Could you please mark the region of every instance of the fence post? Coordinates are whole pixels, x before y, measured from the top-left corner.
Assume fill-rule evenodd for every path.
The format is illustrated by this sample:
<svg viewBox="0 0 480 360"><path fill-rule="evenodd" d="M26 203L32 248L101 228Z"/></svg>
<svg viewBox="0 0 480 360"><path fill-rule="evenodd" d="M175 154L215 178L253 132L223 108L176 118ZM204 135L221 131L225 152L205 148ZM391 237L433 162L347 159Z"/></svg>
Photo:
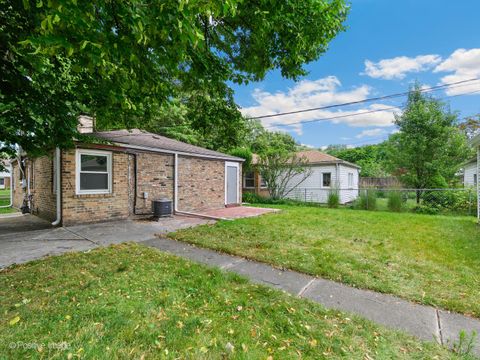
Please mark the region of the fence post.
<svg viewBox="0 0 480 360"><path fill-rule="evenodd" d="M307 200L307 190L305 187L304 192L304 201L306 204Z"/></svg>
<svg viewBox="0 0 480 360"><path fill-rule="evenodd" d="M472 192L469 188L468 193L469 191L469 206L468 215L471 216L472 214Z"/></svg>

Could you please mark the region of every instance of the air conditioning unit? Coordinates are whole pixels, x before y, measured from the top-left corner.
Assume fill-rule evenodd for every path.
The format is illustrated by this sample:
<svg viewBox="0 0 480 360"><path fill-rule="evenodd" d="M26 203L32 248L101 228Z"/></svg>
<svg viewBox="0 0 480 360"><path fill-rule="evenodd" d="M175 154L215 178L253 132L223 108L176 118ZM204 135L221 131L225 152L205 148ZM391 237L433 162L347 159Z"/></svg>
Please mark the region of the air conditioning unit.
<svg viewBox="0 0 480 360"><path fill-rule="evenodd" d="M172 200L167 199L163 198L164 199L155 200L151 203L153 203L153 214L155 219L163 218L172 216Z"/></svg>

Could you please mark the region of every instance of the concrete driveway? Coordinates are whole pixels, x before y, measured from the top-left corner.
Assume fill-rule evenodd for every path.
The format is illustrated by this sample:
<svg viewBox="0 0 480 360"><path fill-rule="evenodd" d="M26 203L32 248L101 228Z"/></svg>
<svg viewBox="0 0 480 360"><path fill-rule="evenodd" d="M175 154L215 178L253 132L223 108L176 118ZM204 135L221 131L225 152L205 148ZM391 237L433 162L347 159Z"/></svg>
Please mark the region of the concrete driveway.
<svg viewBox="0 0 480 360"><path fill-rule="evenodd" d="M8 267L13 264L17 264L52 255L56 255L71 251L85 251L96 247L125 242L139 242L154 238L156 234L163 234L183 228L209 223L213 221L197 218L178 216L162 219L157 222L151 221L138 221L128 220L67 227L54 228L46 221L31 215L9 215L0 217L0 268Z"/></svg>

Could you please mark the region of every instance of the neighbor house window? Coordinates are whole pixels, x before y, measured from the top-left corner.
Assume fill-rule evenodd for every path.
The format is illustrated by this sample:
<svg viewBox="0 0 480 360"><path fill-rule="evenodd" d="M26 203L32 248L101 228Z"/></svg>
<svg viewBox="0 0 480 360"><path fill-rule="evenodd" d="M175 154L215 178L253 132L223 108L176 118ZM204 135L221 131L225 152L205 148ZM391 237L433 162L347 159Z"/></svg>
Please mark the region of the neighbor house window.
<svg viewBox="0 0 480 360"><path fill-rule="evenodd" d="M244 187L247 188L255 188L255 173L251 171L252 172L246 172L244 178Z"/></svg>
<svg viewBox="0 0 480 360"><path fill-rule="evenodd" d="M331 185L331 173L322 173L322 186L325 187L330 187Z"/></svg>
<svg viewBox="0 0 480 360"><path fill-rule="evenodd" d="M112 174L112 154L108 152L85 150L77 150L76 165L76 186L77 194L103 194L111 192Z"/></svg>
<svg viewBox="0 0 480 360"><path fill-rule="evenodd" d="M476 187L477 184L477 174L473 174L473 182Z"/></svg>
<svg viewBox="0 0 480 360"><path fill-rule="evenodd" d="M260 178L260 187L263 188L267 188L267 184L265 180L261 177Z"/></svg>
<svg viewBox="0 0 480 360"><path fill-rule="evenodd" d="M348 173L348 187L352 188L353 186L354 178L354 174L352 173Z"/></svg>

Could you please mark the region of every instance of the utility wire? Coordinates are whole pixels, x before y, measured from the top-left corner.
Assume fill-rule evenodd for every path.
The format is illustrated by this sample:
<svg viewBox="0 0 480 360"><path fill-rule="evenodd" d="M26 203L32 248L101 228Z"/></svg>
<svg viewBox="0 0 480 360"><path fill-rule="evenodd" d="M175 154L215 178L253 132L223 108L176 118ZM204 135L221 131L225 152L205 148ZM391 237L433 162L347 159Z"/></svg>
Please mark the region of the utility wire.
<svg viewBox="0 0 480 360"><path fill-rule="evenodd" d="M289 126L293 125L311 123L323 121L327 121L337 119L358 116L377 112L381 112L391 110L397 110L400 108L397 106L393 106L389 107L385 107L380 109L376 109L359 112L355 113L339 115L324 118L300 121L288 123L274 123L264 127L266 128L270 128L282 126ZM460 94L446 96L437 98L441 100L461 96L468 95L480 92L480 89L478 89L473 91Z"/></svg>
<svg viewBox="0 0 480 360"><path fill-rule="evenodd" d="M405 92L392 94L379 97L370 98L361 100L338 104L329 105L320 107L312 108L287 112L251 117L251 119L258 119L275 117L313 111L353 105L375 101L384 100L392 98L401 97L409 95L411 91ZM474 78L472 79L464 80L456 82L445 84L427 88L420 89L419 92L428 92L435 91L443 89L447 87L454 88L453 84L454 85L462 84L480 80L480 78Z"/></svg>

